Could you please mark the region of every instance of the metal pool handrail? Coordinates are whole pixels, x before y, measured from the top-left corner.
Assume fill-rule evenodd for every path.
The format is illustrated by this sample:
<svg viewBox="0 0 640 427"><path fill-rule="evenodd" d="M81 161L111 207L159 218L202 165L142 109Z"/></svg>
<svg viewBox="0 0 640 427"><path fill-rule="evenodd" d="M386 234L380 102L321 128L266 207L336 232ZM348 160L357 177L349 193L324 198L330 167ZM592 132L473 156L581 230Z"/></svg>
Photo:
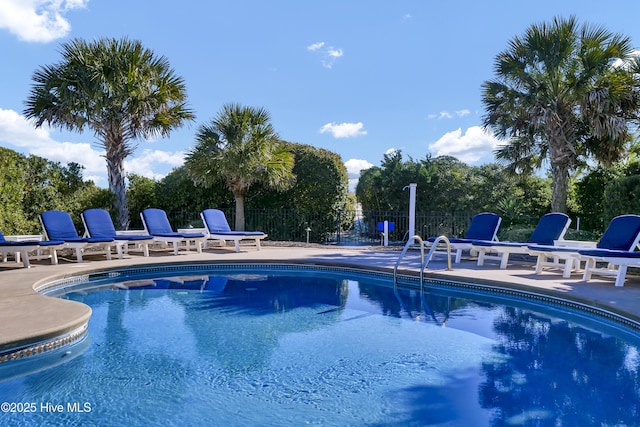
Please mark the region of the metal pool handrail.
<svg viewBox="0 0 640 427"><path fill-rule="evenodd" d="M452 271L451 256L451 245L449 240L446 236L442 235L435 239L430 249L426 258L424 255L424 242L419 235L415 235L410 239L408 240L395 264L393 272L394 288L397 284L397 270L400 263L407 251L413 244L413 240L417 240L420 244L421 255L420 276L420 285L422 291L424 272L431 258L439 243L443 241L446 245L447 251L448 271Z"/></svg>

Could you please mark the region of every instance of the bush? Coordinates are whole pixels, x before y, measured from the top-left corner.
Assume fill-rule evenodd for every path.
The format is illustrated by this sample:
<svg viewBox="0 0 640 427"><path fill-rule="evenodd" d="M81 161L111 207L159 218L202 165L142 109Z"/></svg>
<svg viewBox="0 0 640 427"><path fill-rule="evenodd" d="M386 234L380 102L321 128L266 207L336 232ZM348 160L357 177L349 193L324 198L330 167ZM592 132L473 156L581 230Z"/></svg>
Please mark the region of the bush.
<svg viewBox="0 0 640 427"><path fill-rule="evenodd" d="M605 206L604 195L606 186L610 183L621 177L621 172L620 168L602 168L600 167L592 170L581 179L575 186L575 193L576 201L578 205L576 213L581 219L581 228L592 230L604 230L609 221L605 217Z"/></svg>
<svg viewBox="0 0 640 427"><path fill-rule="evenodd" d="M499 238L501 241L520 242L525 242L529 239L533 232L535 228L526 228L516 227L518 228L513 228L501 230L499 234Z"/></svg>
<svg viewBox="0 0 640 427"><path fill-rule="evenodd" d="M640 175L634 175L616 179L610 182L606 188L604 194L603 208L604 221L607 223L616 216L624 214L640 214L640 179Z"/></svg>

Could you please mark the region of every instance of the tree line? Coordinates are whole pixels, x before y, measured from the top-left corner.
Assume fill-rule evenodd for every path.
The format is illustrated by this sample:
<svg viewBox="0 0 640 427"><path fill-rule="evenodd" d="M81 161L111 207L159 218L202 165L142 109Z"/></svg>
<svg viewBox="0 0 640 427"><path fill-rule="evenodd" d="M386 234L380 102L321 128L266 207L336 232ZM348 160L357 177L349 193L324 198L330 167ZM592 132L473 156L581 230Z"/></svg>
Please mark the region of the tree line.
<svg viewBox="0 0 640 427"><path fill-rule="evenodd" d="M407 211L409 206L409 193L400 189L411 183L416 183L416 211L422 213L451 212L467 212L476 213L488 211L500 214L503 219L502 228L507 230L511 227L534 223L543 215L552 210L552 177L532 174L511 174L506 166L496 163L485 164L480 166L470 166L450 156L433 157L428 155L419 160L403 157L402 150L385 154L380 165L362 171L356 190L356 197L364 211ZM596 166L583 168L580 174L568 183L567 213L574 218L580 218L580 228L600 235L610 220L617 215L640 212L640 163L635 156L625 162L619 162L610 167Z"/></svg>
<svg viewBox="0 0 640 427"><path fill-rule="evenodd" d="M505 230L536 220L551 209L551 178L532 175L514 175L507 173L507 167L494 163L473 167L449 156L433 157L428 155L418 160L404 156L400 150L385 155L380 165L362 171L356 190L356 197L365 211L408 211L409 194L401 189L412 182L417 183L416 211L420 213L441 212L496 212L502 216ZM99 207L109 210L115 218L112 192L82 179L82 166L75 163L64 165L33 155L26 156L6 148L0 148L0 202L0 230L6 234L40 234L38 214L44 210L58 209L70 212L80 232L83 228L79 218L83 209ZM246 201L247 210L294 210L300 218L316 217L323 218L332 225L339 221L342 229L349 229L353 222L355 200L349 196L347 171L339 155L330 151L302 144L283 142L283 146L296 158L292 171L296 181L287 189L274 189L264 184L256 184ZM232 210L235 204L234 195L221 178L205 186L195 184L183 165L175 169L162 179L154 180L129 173L127 189L132 228L141 228L139 212L148 207L158 207L166 210L175 227L198 226L198 212L211 207ZM570 216L581 219L581 229L600 234L615 215L640 212L640 161L633 155L630 160L609 167L595 166L584 169L578 179L570 181L568 203ZM323 227L299 222L289 226L312 228L312 241L319 241Z"/></svg>
<svg viewBox="0 0 640 427"><path fill-rule="evenodd" d="M82 176L83 167L75 162L64 165L33 155L25 156L7 148L0 147L0 195L0 230L5 234L40 234L41 229L38 214L46 210L56 209L69 211L79 222L79 213L88 207L109 206L113 203L113 194L108 190L99 188L91 181L85 181Z"/></svg>
<svg viewBox="0 0 640 427"><path fill-rule="evenodd" d="M38 214L46 210L55 209L69 211L79 231L84 230L79 215L86 208L102 208L110 211L113 218L118 218L113 203L114 195L110 190L97 187L92 181L85 181L82 177L83 166L75 163L64 165L34 155L26 156L9 149L0 147L0 202L0 230L5 234L39 234L41 230ZM292 169L292 181L286 189L274 189L264 183L256 183L246 201L246 209L281 210L293 210L297 216L290 221L308 217L325 218L330 224L340 220L345 228L353 221L353 204L348 195L348 180L347 171L339 155L330 151L302 144L281 141L282 145L295 159ZM139 214L145 208L156 207L166 210L175 227L199 226L198 213L207 208L229 209L234 207L234 194L226 185L223 178L214 179L205 186L195 184L185 166L174 169L162 179L155 180L134 174L128 174L127 196L129 207L131 228L138 229L142 227ZM313 240L319 240L317 235L323 228L312 223L298 225L313 229Z"/></svg>
<svg viewBox="0 0 640 427"><path fill-rule="evenodd" d="M403 162L399 152L384 157L382 169L398 172L376 176L377 168L363 173L359 194L364 205L382 208L396 205L405 182L393 182L406 173L433 190L427 199L431 205L444 207L454 199L458 209L502 210L515 218L520 211L538 216L545 210L572 213L572 185L590 165L595 164L617 177L634 174L626 171L609 172L629 152L635 136L634 129L640 121L640 62L629 37L609 31L604 27L578 23L575 16L530 25L522 35L514 37L494 61L494 78L482 84L483 126L503 141L494 153L503 170L492 164L470 172L450 157ZM137 40L105 38L91 42L75 39L62 45L60 62L36 69L24 113L38 127L44 124L73 131L92 131L105 154L116 224L125 230L137 216L130 215L125 182L124 160L134 152L137 140L155 136L168 136L172 130L196 118L188 106L184 80L171 68L167 59L146 48ZM187 155L185 171L194 184L212 188L222 183L232 194L235 206L235 229L244 230L244 208L266 188L279 192L293 191L295 180L303 176L294 174L295 154L279 138L265 109L227 103L211 121L201 124L195 137L196 145ZM549 165L549 176L546 181L537 179L533 173ZM381 188L393 188L394 195L384 196L374 193ZM629 179L614 199L618 202L633 180ZM599 223L609 214L602 213L588 219ZM496 175L519 174L519 179L506 180ZM578 203L584 214L591 208L585 203ZM607 210L613 201L602 199L601 203ZM544 197L550 191L550 204Z"/></svg>

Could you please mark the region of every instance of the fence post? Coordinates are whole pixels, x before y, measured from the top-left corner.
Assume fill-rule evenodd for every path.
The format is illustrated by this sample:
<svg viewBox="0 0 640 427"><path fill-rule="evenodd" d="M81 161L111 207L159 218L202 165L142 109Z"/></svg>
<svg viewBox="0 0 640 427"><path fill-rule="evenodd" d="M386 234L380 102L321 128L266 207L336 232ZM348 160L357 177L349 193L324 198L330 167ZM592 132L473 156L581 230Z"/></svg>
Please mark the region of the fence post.
<svg viewBox="0 0 640 427"><path fill-rule="evenodd" d="M409 233L408 240L412 245L415 244L413 237L415 234L415 219L416 197L416 191L417 183L411 183L408 186L410 191L409 210L409 218L408 231ZM407 187L403 187L406 189Z"/></svg>

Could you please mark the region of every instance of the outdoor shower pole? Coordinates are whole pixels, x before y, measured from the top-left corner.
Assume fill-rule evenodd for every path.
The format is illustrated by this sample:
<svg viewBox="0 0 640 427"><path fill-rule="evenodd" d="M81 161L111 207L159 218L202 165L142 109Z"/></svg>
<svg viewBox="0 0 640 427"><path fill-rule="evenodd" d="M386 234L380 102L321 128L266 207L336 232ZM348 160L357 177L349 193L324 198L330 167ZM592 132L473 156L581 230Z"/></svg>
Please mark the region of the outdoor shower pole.
<svg viewBox="0 0 640 427"><path fill-rule="evenodd" d="M413 237L415 234L415 220L416 198L416 191L417 183L410 183L409 186L410 193L409 210L409 234L408 238L412 245L415 244Z"/></svg>

